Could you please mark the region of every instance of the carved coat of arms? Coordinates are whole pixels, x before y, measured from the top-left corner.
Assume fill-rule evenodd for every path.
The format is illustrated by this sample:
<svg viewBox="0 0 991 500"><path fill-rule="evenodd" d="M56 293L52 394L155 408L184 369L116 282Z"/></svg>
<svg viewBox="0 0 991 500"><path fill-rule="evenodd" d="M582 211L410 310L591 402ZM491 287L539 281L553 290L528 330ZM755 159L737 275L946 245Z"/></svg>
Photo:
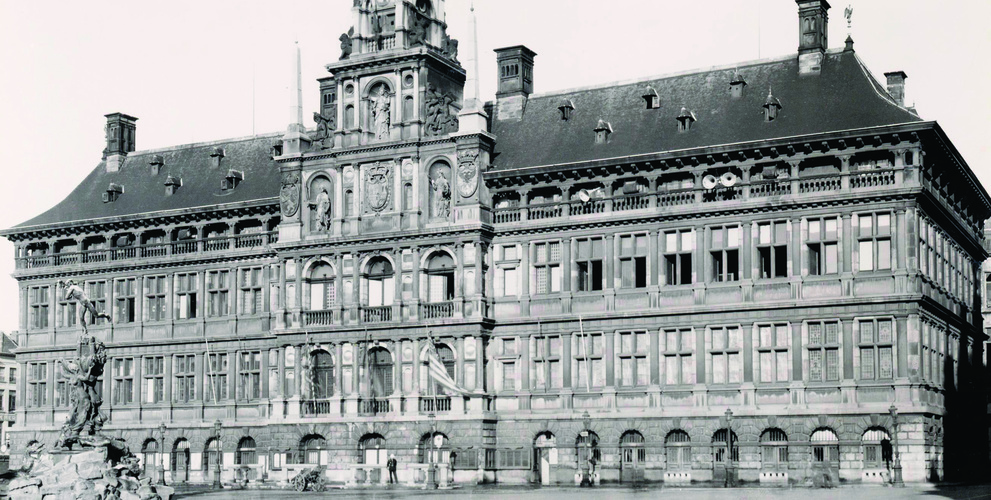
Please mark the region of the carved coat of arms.
<svg viewBox="0 0 991 500"><path fill-rule="evenodd" d="M294 216L297 212L299 207L299 198L300 196L298 187L299 181L299 174L294 172L285 172L282 176L280 193L281 209L283 216L290 217Z"/></svg>
<svg viewBox="0 0 991 500"><path fill-rule="evenodd" d="M478 166L477 159L479 154L478 151L468 150L458 151L458 191L463 197L467 198L473 195L477 189Z"/></svg>
<svg viewBox="0 0 991 500"><path fill-rule="evenodd" d="M388 207L391 196L392 178L392 170L389 166L377 163L366 170L365 185L365 197L368 207L374 211L379 212Z"/></svg>

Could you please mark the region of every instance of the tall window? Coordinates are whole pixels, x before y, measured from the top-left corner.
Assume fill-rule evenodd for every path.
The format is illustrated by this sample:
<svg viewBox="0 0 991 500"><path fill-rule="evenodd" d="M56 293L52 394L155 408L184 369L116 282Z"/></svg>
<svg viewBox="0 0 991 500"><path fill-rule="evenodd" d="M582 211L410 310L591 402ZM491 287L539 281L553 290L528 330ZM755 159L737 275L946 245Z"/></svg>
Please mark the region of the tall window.
<svg viewBox="0 0 991 500"><path fill-rule="evenodd" d="M860 379L864 380L883 379L893 379L893 322L889 319L880 319L878 320L864 320L858 321L859 334L857 336L859 357Z"/></svg>
<svg viewBox="0 0 991 500"><path fill-rule="evenodd" d="M758 232L757 249L759 261L759 278L766 278L788 277L787 232L787 222L768 222L758 224Z"/></svg>
<svg viewBox="0 0 991 500"><path fill-rule="evenodd" d="M57 325L60 327L74 327L78 324L77 304L76 300L67 298L64 293L60 293L57 297L58 301L57 318Z"/></svg>
<svg viewBox="0 0 991 500"><path fill-rule="evenodd" d="M97 312L104 313L107 311L107 298L108 286L106 280L86 281L86 291L89 298L96 308ZM106 323L106 319L102 318L95 319L95 324L101 325ZM90 322L94 320L93 318L89 318Z"/></svg>
<svg viewBox="0 0 991 500"><path fill-rule="evenodd" d="M243 315L257 315L263 313L262 288L262 267L255 267L240 270L242 274L240 286L241 297L239 313Z"/></svg>
<svg viewBox="0 0 991 500"><path fill-rule="evenodd" d="M519 386L516 374L516 364L519 357L518 340L514 337L496 339L495 355L500 359L496 366L496 390L501 391L512 391L517 390Z"/></svg>
<svg viewBox="0 0 991 500"><path fill-rule="evenodd" d="M764 431L760 436L761 450L761 468L767 470L786 470L788 465L788 438L783 430L776 428L771 428Z"/></svg>
<svg viewBox="0 0 991 500"><path fill-rule="evenodd" d="M239 441L235 458L235 465L253 465L257 464L256 444L254 439L250 437L244 437Z"/></svg>
<svg viewBox="0 0 991 500"><path fill-rule="evenodd" d="M711 328L711 347L710 351L712 382L718 384L742 382L742 330L737 326Z"/></svg>
<svg viewBox="0 0 991 500"><path fill-rule="evenodd" d="M664 340L663 354L665 365L665 385L681 385L694 384L696 380L696 367L693 355L695 351L695 337L693 329L689 328L669 329L663 332Z"/></svg>
<svg viewBox="0 0 991 500"><path fill-rule="evenodd" d="M561 291L561 244L558 242L543 242L534 245L534 258L535 294L541 294L555 293Z"/></svg>
<svg viewBox="0 0 991 500"><path fill-rule="evenodd" d="M532 377L532 384L534 389L553 389L563 387L563 371L562 352L563 344L561 336L548 336L538 337L531 337L531 349L533 362Z"/></svg>
<svg viewBox="0 0 991 500"><path fill-rule="evenodd" d="M121 405L132 404L134 397L134 358L115 358L113 361L113 402L116 405Z"/></svg>
<svg viewBox="0 0 991 500"><path fill-rule="evenodd" d="M813 432L810 438L810 443L812 446L812 458L814 463L819 464L828 464L834 467L838 466L839 462L839 458L838 439L834 431L828 428L819 428Z"/></svg>
<svg viewBox="0 0 991 500"><path fill-rule="evenodd" d="M604 346L604 338L602 333L587 333L583 336L580 334L573 336L572 352L576 362L575 368L572 372L572 384L575 389L584 389L588 386L592 389L605 386L605 362L603 358ZM591 367L591 373L588 372Z"/></svg>
<svg viewBox="0 0 991 500"><path fill-rule="evenodd" d="M145 403L159 403L164 401L164 357L160 356L144 357L144 368L143 375L144 381Z"/></svg>
<svg viewBox="0 0 991 500"><path fill-rule="evenodd" d="M395 282L394 269L390 261L382 257L372 258L367 265L365 279L366 286L363 292L367 300L366 304L370 307L388 306L393 304L395 297Z"/></svg>
<svg viewBox="0 0 991 500"><path fill-rule="evenodd" d="M732 449L732 462L739 462L739 441L735 432L727 432L727 429L723 428L716 431L712 436L713 453L714 463L725 465L727 449L730 444L726 439L731 439Z"/></svg>
<svg viewBox="0 0 991 500"><path fill-rule="evenodd" d="M881 468L886 466L886 460L891 451L891 444L889 434L885 429L878 427L873 427L866 430L862 437L864 457L864 468Z"/></svg>
<svg viewBox="0 0 991 500"><path fill-rule="evenodd" d="M70 396L70 382L62 375L61 370L55 369L55 376L54 399L53 405L57 408L66 407L71 405Z"/></svg>
<svg viewBox="0 0 991 500"><path fill-rule="evenodd" d="M739 226L711 227L711 242L710 253L712 265L712 282L738 281L740 277L740 254L739 249L742 245L741 236L741 230Z"/></svg>
<svg viewBox="0 0 991 500"><path fill-rule="evenodd" d="M669 470L687 470L692 468L691 438L684 430L673 430L667 434L665 441L666 467Z"/></svg>
<svg viewBox="0 0 991 500"><path fill-rule="evenodd" d="M427 282L428 301L433 303L453 300L454 296L455 282L455 264L453 259L446 253L436 253L428 259L426 272L428 281Z"/></svg>
<svg viewBox="0 0 991 500"><path fill-rule="evenodd" d="M191 319L197 317L197 273L179 273L175 275L175 297L176 319Z"/></svg>
<svg viewBox="0 0 991 500"><path fill-rule="evenodd" d="M207 370L205 376L206 381L205 402L212 402L228 399L228 382L227 378L228 370L228 357L227 353L208 354Z"/></svg>
<svg viewBox="0 0 991 500"><path fill-rule="evenodd" d="M311 362L313 367L315 381L314 394L315 398L328 398L334 395L334 369L333 358L330 353L324 350L318 350L313 353Z"/></svg>
<svg viewBox="0 0 991 500"><path fill-rule="evenodd" d="M757 341L758 363L757 371L759 375L758 380L765 383L776 382L788 382L790 331L789 324L776 324L774 325L757 325L758 337Z"/></svg>
<svg viewBox="0 0 991 500"><path fill-rule="evenodd" d="M166 308L167 276L154 276L145 278L145 312L146 318L150 321L158 321L168 319Z"/></svg>
<svg viewBox="0 0 991 500"><path fill-rule="evenodd" d="M207 305L207 317L219 317L229 315L229 307L230 271L224 270L207 271L206 279Z"/></svg>
<svg viewBox="0 0 991 500"><path fill-rule="evenodd" d="M840 376L839 358L840 342L840 324L834 321L824 322L808 322L808 336L807 347L809 363L808 370L808 380L814 382L838 381Z"/></svg>
<svg viewBox="0 0 991 500"><path fill-rule="evenodd" d="M517 245L500 245L496 247L495 256L495 293L497 297L508 296L517 296L519 293L519 278L520 260L519 251Z"/></svg>
<svg viewBox="0 0 991 500"><path fill-rule="evenodd" d="M133 323L135 320L135 309L136 282L135 278L115 279L114 284L115 310L114 321L120 324Z"/></svg>
<svg viewBox="0 0 991 500"><path fill-rule="evenodd" d="M44 329L48 328L49 321L50 293L50 286L36 286L29 289L29 309L30 307L29 327L35 329Z"/></svg>
<svg viewBox="0 0 991 500"><path fill-rule="evenodd" d="M666 276L666 285L672 285L691 284L693 279L692 256L694 249L694 231L690 229L665 232L665 244L664 253Z"/></svg>
<svg viewBox="0 0 991 500"><path fill-rule="evenodd" d="M36 363L28 363L27 391L27 406L36 407L46 406L48 401L47 394L47 363L42 362Z"/></svg>
<svg viewBox="0 0 991 500"><path fill-rule="evenodd" d="M336 274L331 266L325 263L314 266L310 273L310 310L329 310L336 304L336 293L335 278Z"/></svg>
<svg viewBox="0 0 991 500"><path fill-rule="evenodd" d="M308 464L319 464L321 451L327 447L325 439L319 435L311 435L304 437L300 444L300 455L301 463Z"/></svg>
<svg viewBox="0 0 991 500"><path fill-rule="evenodd" d="M821 275L838 273L838 219L833 217L817 218L808 220L808 233L807 244L809 259L809 275Z"/></svg>
<svg viewBox="0 0 991 500"><path fill-rule="evenodd" d="M194 401L196 393L195 386L195 355L188 354L186 355L176 355L174 363L174 377L173 400L176 402L185 402Z"/></svg>
<svg viewBox="0 0 991 500"><path fill-rule="evenodd" d="M257 351L241 352L238 370L239 375L238 380L238 393L239 399L246 400L253 400L261 398L261 353Z"/></svg>
<svg viewBox="0 0 991 500"><path fill-rule="evenodd" d="M648 362L649 340L647 332L618 332L618 342L617 356L620 367L618 386L645 386L650 384L650 371Z"/></svg>
<svg viewBox="0 0 991 500"><path fill-rule="evenodd" d="M884 270L891 269L891 215L887 213L880 213L876 214L860 214L858 218L858 235L859 271Z"/></svg>
<svg viewBox="0 0 991 500"><path fill-rule="evenodd" d="M925 276L932 277L930 263L933 251L929 225L927 218L919 216L919 265L921 273ZM988 290L989 294L986 297L987 304L991 306L991 286L990 284Z"/></svg>
<svg viewBox="0 0 991 500"><path fill-rule="evenodd" d="M577 251L576 256L576 266L578 274L578 291L598 291L603 289L603 269L604 247L602 238L594 238L592 239L582 239L576 240Z"/></svg>
<svg viewBox="0 0 991 500"><path fill-rule="evenodd" d="M619 252L621 284L622 288L647 288L647 271L648 237L644 234L639 235L624 235L619 237Z"/></svg>

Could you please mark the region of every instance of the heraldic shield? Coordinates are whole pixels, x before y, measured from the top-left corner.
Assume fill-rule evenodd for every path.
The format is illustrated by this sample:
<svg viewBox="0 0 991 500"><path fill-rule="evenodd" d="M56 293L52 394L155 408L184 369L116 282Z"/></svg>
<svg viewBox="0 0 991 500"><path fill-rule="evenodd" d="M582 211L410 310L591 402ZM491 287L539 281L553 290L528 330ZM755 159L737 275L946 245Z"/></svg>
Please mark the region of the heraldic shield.
<svg viewBox="0 0 991 500"><path fill-rule="evenodd" d="M388 207L391 196L392 171L390 167L377 163L373 166L369 167L366 173L365 194L368 206L372 210L378 212L383 210Z"/></svg>

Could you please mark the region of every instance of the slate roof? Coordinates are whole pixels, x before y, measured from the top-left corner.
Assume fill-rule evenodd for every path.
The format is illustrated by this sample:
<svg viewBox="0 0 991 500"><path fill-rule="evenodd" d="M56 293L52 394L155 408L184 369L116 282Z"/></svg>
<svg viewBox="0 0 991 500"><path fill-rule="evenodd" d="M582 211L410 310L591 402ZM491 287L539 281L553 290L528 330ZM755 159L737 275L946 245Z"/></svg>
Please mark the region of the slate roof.
<svg viewBox="0 0 991 500"><path fill-rule="evenodd" d="M2 335L2 340L0 340L0 354L5 355L13 355L13 349L17 348L18 346L15 341L10 338L6 333L0 332L0 335Z"/></svg>
<svg viewBox="0 0 991 500"><path fill-rule="evenodd" d="M282 137L280 133L130 153L119 170L112 173L106 172L105 161L101 161L85 179L63 200L49 210L13 228L14 230L51 224L169 211L256 201L277 197L280 189L280 175L278 166L270 157L271 145ZM244 178L234 190L221 190L221 183L230 168L244 173ZM111 182L123 186L123 193L113 203L103 203L102 196ZM181 180L181 185L171 197L166 195L165 182L170 176ZM211 155L216 148L223 148L224 156L219 167L214 167ZM153 174L150 162L155 155L161 155L163 164L157 175Z"/></svg>
<svg viewBox="0 0 991 500"><path fill-rule="evenodd" d="M496 171L597 160L643 154L922 121L917 115L896 104L852 50L827 52L820 75L800 76L797 55L762 61L619 84L530 96L521 120L492 120L491 132L497 137L491 171ZM782 107L773 122L764 121L764 105L770 89ZM677 118L683 106L697 118L689 132L679 133ZM612 132L606 144L595 144L594 130L600 120L610 123ZM747 83L742 98L731 98L730 85L737 71ZM647 109L643 96L650 86L659 96L659 109ZM569 120L562 120L558 106L569 99L575 108Z"/></svg>

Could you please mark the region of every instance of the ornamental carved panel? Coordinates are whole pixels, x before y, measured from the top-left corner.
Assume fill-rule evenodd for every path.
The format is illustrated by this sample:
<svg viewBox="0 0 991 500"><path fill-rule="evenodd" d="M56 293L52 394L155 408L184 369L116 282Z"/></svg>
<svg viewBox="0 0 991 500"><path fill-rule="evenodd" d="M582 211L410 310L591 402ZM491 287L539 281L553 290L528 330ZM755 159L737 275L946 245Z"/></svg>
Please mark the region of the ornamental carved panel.
<svg viewBox="0 0 991 500"><path fill-rule="evenodd" d="M464 150L458 152L458 192L465 198L469 198L476 192L478 183L478 163L477 161L479 154L477 150Z"/></svg>
<svg viewBox="0 0 991 500"><path fill-rule="evenodd" d="M393 184L393 168L389 163L378 162L365 169L364 190L364 197L366 206L369 211L376 212L381 212L391 207Z"/></svg>
<svg viewBox="0 0 991 500"><path fill-rule="evenodd" d="M300 194L299 186L300 178L298 173L294 172L285 172L282 176L280 195L281 209L283 217L294 217L298 211Z"/></svg>

